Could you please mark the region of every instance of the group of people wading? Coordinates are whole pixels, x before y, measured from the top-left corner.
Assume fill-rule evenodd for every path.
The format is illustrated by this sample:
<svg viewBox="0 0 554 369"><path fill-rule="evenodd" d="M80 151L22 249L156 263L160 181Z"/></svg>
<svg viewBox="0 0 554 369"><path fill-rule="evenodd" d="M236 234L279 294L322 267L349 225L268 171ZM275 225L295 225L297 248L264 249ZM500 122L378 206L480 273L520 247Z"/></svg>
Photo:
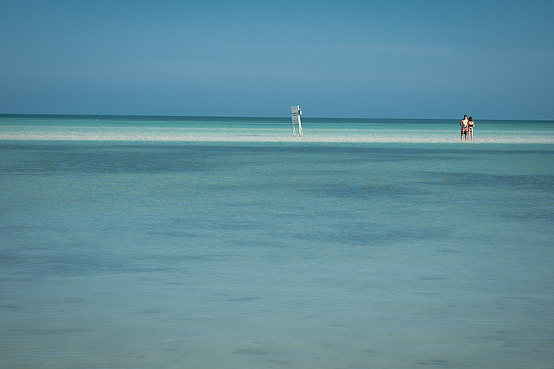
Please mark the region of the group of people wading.
<svg viewBox="0 0 554 369"><path fill-rule="evenodd" d="M464 117L461 121L460 123L461 129L461 140L469 140L471 137L471 141L473 141L473 129L475 125L475 121L474 123L472 116L468 119L467 115L464 115Z"/></svg>

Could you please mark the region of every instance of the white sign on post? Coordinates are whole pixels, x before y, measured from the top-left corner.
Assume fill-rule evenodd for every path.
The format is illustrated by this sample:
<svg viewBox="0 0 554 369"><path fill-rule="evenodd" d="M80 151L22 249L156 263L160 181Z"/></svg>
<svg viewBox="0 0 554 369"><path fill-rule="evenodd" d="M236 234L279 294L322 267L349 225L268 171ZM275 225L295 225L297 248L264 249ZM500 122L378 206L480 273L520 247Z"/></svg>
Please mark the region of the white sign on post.
<svg viewBox="0 0 554 369"><path fill-rule="evenodd" d="M297 106L291 106L291 114L293 129L293 137L297 136L296 135L295 129L295 125L298 124L299 136L299 137L303 137L303 133L301 124L301 120L300 116L302 113L301 109L300 109L299 105L295 105Z"/></svg>

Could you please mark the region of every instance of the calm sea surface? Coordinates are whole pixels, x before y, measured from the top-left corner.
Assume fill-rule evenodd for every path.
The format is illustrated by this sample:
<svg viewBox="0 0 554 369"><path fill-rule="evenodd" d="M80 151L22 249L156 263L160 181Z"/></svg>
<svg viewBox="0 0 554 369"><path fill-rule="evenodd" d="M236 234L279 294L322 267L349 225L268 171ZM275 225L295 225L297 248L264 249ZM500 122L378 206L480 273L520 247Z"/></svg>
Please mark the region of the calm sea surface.
<svg viewBox="0 0 554 369"><path fill-rule="evenodd" d="M292 137L291 121L285 118L211 118L18 116L0 115L0 367L7 368L554 368L554 121L476 121L474 142L461 142L458 120L394 120L304 119L304 138Z"/></svg>

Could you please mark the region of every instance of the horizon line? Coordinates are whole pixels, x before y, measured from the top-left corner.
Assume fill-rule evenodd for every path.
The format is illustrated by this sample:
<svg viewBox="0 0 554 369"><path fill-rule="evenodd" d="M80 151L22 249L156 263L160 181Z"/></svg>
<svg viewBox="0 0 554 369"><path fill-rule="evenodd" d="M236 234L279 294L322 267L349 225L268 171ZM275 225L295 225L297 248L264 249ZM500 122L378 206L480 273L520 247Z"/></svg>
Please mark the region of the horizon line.
<svg viewBox="0 0 554 369"><path fill-rule="evenodd" d="M37 117L90 117L94 118L107 117L138 117L161 118L225 118L242 119L246 118L253 119L259 118L268 119L290 119L290 116L252 116L218 115L152 115L130 114L80 114L58 113L0 113L0 117L14 117L18 116ZM386 117L309 117L303 116L302 120L321 119L347 119L362 120L366 119L379 120L456 120L459 118L416 118L394 117L396 118ZM492 118L484 118L478 120L493 121L535 121L554 122L554 119L514 119Z"/></svg>

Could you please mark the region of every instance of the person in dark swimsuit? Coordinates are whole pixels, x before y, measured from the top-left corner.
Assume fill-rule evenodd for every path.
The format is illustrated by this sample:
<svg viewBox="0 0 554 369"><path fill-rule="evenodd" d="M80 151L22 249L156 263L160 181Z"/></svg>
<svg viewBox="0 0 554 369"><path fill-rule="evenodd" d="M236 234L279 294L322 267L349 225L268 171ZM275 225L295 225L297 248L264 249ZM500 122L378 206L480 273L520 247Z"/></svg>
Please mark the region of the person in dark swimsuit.
<svg viewBox="0 0 554 369"><path fill-rule="evenodd" d="M468 134L471 139L472 142L473 140L473 129L475 125L475 122L474 122L472 117L469 117L468 122Z"/></svg>

